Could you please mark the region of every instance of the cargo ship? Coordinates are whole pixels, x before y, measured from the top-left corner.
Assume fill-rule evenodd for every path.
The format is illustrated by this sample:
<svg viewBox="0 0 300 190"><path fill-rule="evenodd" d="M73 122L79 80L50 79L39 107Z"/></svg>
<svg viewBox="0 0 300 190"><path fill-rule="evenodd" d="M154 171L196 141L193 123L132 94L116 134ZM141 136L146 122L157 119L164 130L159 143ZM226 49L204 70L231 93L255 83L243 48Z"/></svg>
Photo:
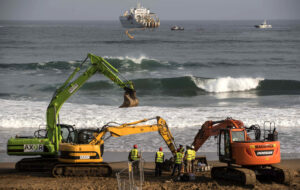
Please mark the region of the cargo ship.
<svg viewBox="0 0 300 190"><path fill-rule="evenodd" d="M156 14L151 12L150 11L149 9L142 7L140 3L138 3L136 8L132 8L129 10L124 12L124 14L119 17L121 23L124 28L156 28L160 26L160 21Z"/></svg>

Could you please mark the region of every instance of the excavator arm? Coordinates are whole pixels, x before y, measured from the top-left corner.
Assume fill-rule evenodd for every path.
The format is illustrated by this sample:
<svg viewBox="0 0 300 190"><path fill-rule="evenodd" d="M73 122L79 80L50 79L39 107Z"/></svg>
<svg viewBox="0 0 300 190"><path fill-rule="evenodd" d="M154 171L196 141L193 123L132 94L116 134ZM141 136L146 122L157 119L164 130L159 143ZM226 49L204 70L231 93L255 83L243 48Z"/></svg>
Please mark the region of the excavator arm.
<svg viewBox="0 0 300 190"><path fill-rule="evenodd" d="M125 90L124 98L124 102L121 107L132 107L138 105L138 100L136 97L134 88L132 82L125 79L125 81L121 80L118 74L120 75L118 70L115 68L104 59L103 58L89 53L84 61L77 67L61 87L58 88L55 92L47 109L47 114L46 112L47 120L47 130L48 138L52 141L55 146L55 149L58 150L59 146L59 142L61 142L61 136L59 123L59 112L64 102L80 89L86 81L96 73L100 73L104 75L111 80L116 84ZM89 57L92 65L88 67L86 71L73 81L71 81L80 70L81 68L86 62Z"/></svg>
<svg viewBox="0 0 300 190"><path fill-rule="evenodd" d="M202 125L200 130L199 131L196 135L192 144L194 146L194 150L197 151L198 151L200 147L204 144L209 137L219 135L220 129L231 128L243 128L244 126L243 122L238 120L230 119L232 118L226 118L228 119L217 121L207 121Z"/></svg>
<svg viewBox="0 0 300 190"><path fill-rule="evenodd" d="M165 120L158 116L155 118L145 119L129 123L122 124L119 126L114 126L110 124L105 125L101 130L90 143L92 145L100 144L100 145L104 144L104 140L103 137L104 137L106 133L111 133L109 134L113 137L118 137L135 134L153 132L158 131L158 132L163 139L174 156L176 153L176 146L174 140L174 138L171 133ZM157 124L149 125L137 125L154 119L158 120L157 121Z"/></svg>

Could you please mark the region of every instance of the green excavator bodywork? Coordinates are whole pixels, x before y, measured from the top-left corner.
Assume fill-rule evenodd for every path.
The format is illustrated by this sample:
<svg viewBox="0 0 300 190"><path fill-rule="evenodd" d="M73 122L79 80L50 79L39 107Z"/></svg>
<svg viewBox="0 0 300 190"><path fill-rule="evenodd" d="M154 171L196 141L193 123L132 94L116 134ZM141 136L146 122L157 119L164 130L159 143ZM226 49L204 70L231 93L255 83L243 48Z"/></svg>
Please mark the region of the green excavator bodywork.
<svg viewBox="0 0 300 190"><path fill-rule="evenodd" d="M102 74L111 80L116 84L125 90L124 99L124 103L119 107L133 107L138 105L138 100L136 97L133 83L120 75L119 71L115 68L103 58L89 53L86 58L73 72L68 78L55 92L48 106L46 114L46 130L39 130L35 132L34 136L17 136L8 140L7 147L7 155L14 155L25 156L29 155L52 156L57 156L60 142L76 142L76 131L72 125L60 124L59 117L59 112L63 104L67 100L81 88L87 80L95 74L98 73ZM74 80L72 80L86 62L89 57L91 64L86 70L86 71Z"/></svg>

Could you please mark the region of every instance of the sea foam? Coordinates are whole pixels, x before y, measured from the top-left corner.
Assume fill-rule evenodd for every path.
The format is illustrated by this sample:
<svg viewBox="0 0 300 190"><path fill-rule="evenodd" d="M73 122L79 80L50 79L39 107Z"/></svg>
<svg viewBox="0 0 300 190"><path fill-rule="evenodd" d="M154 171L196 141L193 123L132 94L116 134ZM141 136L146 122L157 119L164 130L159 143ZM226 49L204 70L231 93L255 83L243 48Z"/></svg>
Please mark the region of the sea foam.
<svg viewBox="0 0 300 190"><path fill-rule="evenodd" d="M107 106L91 104L83 104L65 103L61 109L60 114L60 122L75 125L80 128L101 127L108 122L113 121L120 123L130 122L146 118L152 118L158 116L163 117L169 124L169 128L187 128L197 126L199 126L207 120L218 120L230 117L241 120L247 125L258 124L263 125L264 121L273 121L281 128L295 128L300 126L300 107L275 108L250 107L246 105L221 107L183 107L185 108L167 107L141 106L137 107L121 109L116 106ZM2 109L0 116L0 128L10 128L37 127L40 125L45 125L46 117L45 119L48 102L28 101L21 101L0 99L0 102Z"/></svg>
<svg viewBox="0 0 300 190"><path fill-rule="evenodd" d="M246 91L257 88L259 84L259 82L265 80L262 78L239 78L225 77L213 79L208 79L198 78L191 76L192 81L193 80L197 87L202 89L208 92L213 92L217 93L224 92Z"/></svg>
<svg viewBox="0 0 300 190"><path fill-rule="evenodd" d="M114 59L125 60L129 60L137 64L141 64L143 60L153 60L155 59L150 59L150 58L144 55L141 55L137 57L129 56L115 56L117 57L113 56L104 56L105 59Z"/></svg>
<svg viewBox="0 0 300 190"><path fill-rule="evenodd" d="M183 108L142 106L138 107L121 109L116 106L108 106L65 103L60 112L60 123L75 125L76 128L99 128L111 121L119 123L126 123L139 120L146 118L152 118L156 116L160 116L166 120L177 144L190 144L203 123L208 120L221 120L231 116L235 119L242 120L247 127L253 124L258 124L263 128L264 121L274 121L278 131L281 144L282 152L287 153L296 152L300 153L299 143L297 138L300 134L300 117L300 107L276 108L248 107L244 105L237 107L187 107ZM9 137L26 132L29 135L33 135L33 131L37 130L40 126L45 128L47 102L20 101L0 99L2 110L0 114L0 130L5 132L0 137L4 140L0 148L4 150L6 145L5 143ZM110 138L106 143L105 151L129 151L132 144L139 144L142 151L156 151L157 147L162 146L164 150L168 150L162 138L156 133L139 134L121 137L122 138ZM203 145L200 151L213 152L217 151L216 143L212 138ZM156 124L155 119L145 124Z"/></svg>

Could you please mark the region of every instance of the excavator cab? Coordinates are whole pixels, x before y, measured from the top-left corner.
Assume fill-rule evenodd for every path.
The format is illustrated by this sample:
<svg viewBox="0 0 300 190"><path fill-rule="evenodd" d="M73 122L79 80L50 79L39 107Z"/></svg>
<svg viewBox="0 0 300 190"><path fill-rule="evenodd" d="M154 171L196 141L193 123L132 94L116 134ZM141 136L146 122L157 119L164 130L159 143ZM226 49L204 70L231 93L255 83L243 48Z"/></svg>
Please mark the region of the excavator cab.
<svg viewBox="0 0 300 190"><path fill-rule="evenodd" d="M246 137L246 133L245 129L232 129L228 128L226 129L221 129L220 132L218 140L218 150L219 160L222 162L231 163L233 162L232 157L232 148L231 144L237 142L244 142L248 139Z"/></svg>
<svg viewBox="0 0 300 190"><path fill-rule="evenodd" d="M60 124L59 127L60 127L61 135L61 142L68 143L74 143L76 141L76 137L77 135L76 131L72 125Z"/></svg>

